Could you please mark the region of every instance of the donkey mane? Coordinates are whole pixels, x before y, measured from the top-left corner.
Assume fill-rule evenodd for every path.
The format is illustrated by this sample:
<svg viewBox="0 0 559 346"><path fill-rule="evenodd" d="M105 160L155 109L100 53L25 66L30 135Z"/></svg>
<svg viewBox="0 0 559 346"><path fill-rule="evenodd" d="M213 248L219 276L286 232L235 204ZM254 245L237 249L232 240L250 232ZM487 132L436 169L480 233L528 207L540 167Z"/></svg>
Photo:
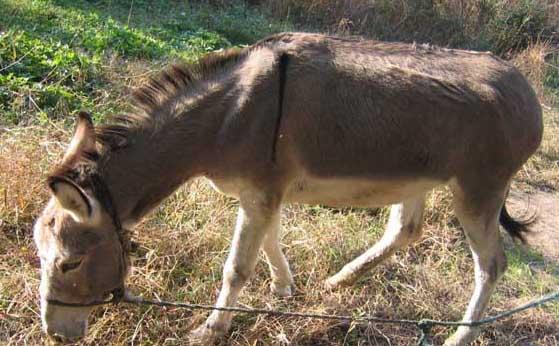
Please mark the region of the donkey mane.
<svg viewBox="0 0 559 346"><path fill-rule="evenodd" d="M58 163L49 174L49 179L62 178L69 179L82 187L91 189L96 196L104 202L106 191L99 183L102 169L99 165L100 161L107 159L111 153L124 148L132 144L137 137L154 133L168 122L171 117L175 117L183 113L174 108L177 103L191 95L204 83L224 72L247 57L254 50L272 46L278 41L291 35L285 34L266 38L249 47L243 48L231 48L223 51L209 53L194 63L173 64L131 93L130 112L109 117L106 123L94 128L97 148L81 149L75 152L69 157ZM85 111L81 116L85 117L92 125L90 116ZM106 206L112 203L101 203Z"/></svg>
<svg viewBox="0 0 559 346"><path fill-rule="evenodd" d="M188 97L189 93L200 83L209 79L240 61L254 49L256 45L245 49L233 48L219 52L210 53L199 59L197 63L187 64L174 64L134 91L131 96L131 112L123 114L110 116L106 124L102 124L94 129L98 150L84 149L80 150L56 165L49 175L49 180L62 177L70 180L85 188L91 189L96 196L105 202L106 189L100 183L98 163L104 156L127 146L132 142L134 137L146 132L155 132L157 128L164 124L167 117L161 115L169 112L169 107L181 98ZM91 121L89 114L81 112L86 117ZM101 203L106 206L113 203Z"/></svg>
<svg viewBox="0 0 559 346"><path fill-rule="evenodd" d="M187 97L200 83L208 80L239 62L255 50L265 47L269 47L281 41L288 42L292 40L293 33L283 33L265 38L246 48L231 48L223 51L209 53L194 63L189 64L181 63L172 65L135 90L131 95L130 112L109 117L107 123L96 127L96 139L101 149L101 154L117 150L128 145L134 135L140 132L156 131L167 119L164 114L173 115L172 106L182 98ZM453 50L446 49L431 45L412 45L391 43L375 42L380 53L398 54L404 52L414 51L431 52L452 52ZM349 38L329 37L331 40L359 45L368 43L359 38ZM486 53L466 52L477 54L484 54Z"/></svg>
<svg viewBox="0 0 559 346"><path fill-rule="evenodd" d="M83 149L77 151L63 161L56 165L47 178L49 185L57 179L67 179L85 189L89 189L114 220L121 244L126 253L130 246L127 230L122 229L114 206L112 197L100 174L98 163L105 155L129 145L135 136L147 132L153 132L165 122L166 118L163 114L169 113L169 107L181 98L186 97L200 83L205 81L226 70L247 56L257 45L243 49L234 48L219 52L209 53L193 64L174 64L134 91L131 96L132 100L132 112L109 117L108 122L95 128L95 139L99 150ZM92 126L91 118L87 112L80 112L80 116L86 117Z"/></svg>
<svg viewBox="0 0 559 346"><path fill-rule="evenodd" d="M161 115L168 113L170 107L181 98L187 96L196 86L244 59L256 46L244 49L232 48L224 51L210 53L203 57L193 64L174 64L134 91L131 96L131 112L110 117L108 123L97 127L96 132L96 138L103 151L114 151L126 146L134 135L140 131L154 131L165 122L165 117Z"/></svg>

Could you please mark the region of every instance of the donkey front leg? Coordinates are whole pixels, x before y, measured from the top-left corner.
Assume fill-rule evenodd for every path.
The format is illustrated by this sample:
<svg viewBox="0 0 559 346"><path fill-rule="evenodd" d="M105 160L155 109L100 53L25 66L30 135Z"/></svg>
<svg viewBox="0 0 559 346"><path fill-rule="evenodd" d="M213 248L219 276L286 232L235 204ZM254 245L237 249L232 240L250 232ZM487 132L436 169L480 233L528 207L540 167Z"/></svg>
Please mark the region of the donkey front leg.
<svg viewBox="0 0 559 346"><path fill-rule="evenodd" d="M241 197L237 221L230 251L223 270L223 284L216 303L216 307L235 307L240 290L251 275L254 269L260 247L265 236L275 222L279 222L279 199L255 194L251 194L245 198ZM220 311L213 311L204 324L191 333L191 343L207 345L211 344L218 338L223 336L229 329L233 313Z"/></svg>

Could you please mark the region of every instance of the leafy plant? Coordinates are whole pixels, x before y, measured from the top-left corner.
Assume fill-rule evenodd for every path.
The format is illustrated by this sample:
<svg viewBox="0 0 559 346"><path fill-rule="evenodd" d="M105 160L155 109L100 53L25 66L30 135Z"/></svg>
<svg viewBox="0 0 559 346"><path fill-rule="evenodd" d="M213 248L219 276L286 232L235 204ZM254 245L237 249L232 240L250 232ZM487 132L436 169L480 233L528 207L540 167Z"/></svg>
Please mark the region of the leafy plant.
<svg viewBox="0 0 559 346"><path fill-rule="evenodd" d="M115 1L23 0L3 0L0 17L0 124L19 124L64 117L84 108L94 111L94 118L102 120L104 114L116 112L124 107L121 95L127 91L113 77L115 63L123 68L137 61L151 61L151 65L161 66L167 60L179 60L192 61L209 52L237 45L249 44L283 27L273 24L261 14L241 4L219 9L203 4L193 6L182 4L162 2L156 3L135 1L133 7Z"/></svg>
<svg viewBox="0 0 559 346"><path fill-rule="evenodd" d="M486 28L486 34L492 43L493 50L500 55L508 54L525 48L533 41L542 36L546 36L548 29L546 25L547 21L547 13L543 4L537 1L523 0L514 2L502 1L495 6L495 15Z"/></svg>

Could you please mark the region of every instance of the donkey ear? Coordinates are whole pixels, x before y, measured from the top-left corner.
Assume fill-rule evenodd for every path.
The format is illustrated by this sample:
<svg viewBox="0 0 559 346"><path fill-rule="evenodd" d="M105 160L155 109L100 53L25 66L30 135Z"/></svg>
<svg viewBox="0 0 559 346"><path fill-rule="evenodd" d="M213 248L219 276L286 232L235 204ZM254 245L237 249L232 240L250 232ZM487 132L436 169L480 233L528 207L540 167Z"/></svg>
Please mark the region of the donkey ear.
<svg viewBox="0 0 559 346"><path fill-rule="evenodd" d="M96 151L95 144L96 141L93 123L89 113L82 111L79 112L73 137L66 151L62 160L63 163L68 163L80 153L87 151L92 152Z"/></svg>
<svg viewBox="0 0 559 346"><path fill-rule="evenodd" d="M86 222L91 216L93 211L91 202L84 191L76 184L72 181L64 177L56 176L48 177L48 184L56 200L62 208L69 212L77 222Z"/></svg>

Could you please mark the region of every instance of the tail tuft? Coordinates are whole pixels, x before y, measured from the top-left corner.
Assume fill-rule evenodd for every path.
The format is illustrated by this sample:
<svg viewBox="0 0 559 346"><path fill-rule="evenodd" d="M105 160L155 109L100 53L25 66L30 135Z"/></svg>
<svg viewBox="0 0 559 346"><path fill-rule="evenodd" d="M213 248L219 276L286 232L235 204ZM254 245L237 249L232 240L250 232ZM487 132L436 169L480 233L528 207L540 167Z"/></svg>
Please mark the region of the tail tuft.
<svg viewBox="0 0 559 346"><path fill-rule="evenodd" d="M530 232L529 226L535 222L537 218L535 214L528 218L524 220L517 220L512 217L508 212L505 205L504 203L501 211L499 220L504 229L506 230L513 239L519 239L522 243L526 243L525 234Z"/></svg>

